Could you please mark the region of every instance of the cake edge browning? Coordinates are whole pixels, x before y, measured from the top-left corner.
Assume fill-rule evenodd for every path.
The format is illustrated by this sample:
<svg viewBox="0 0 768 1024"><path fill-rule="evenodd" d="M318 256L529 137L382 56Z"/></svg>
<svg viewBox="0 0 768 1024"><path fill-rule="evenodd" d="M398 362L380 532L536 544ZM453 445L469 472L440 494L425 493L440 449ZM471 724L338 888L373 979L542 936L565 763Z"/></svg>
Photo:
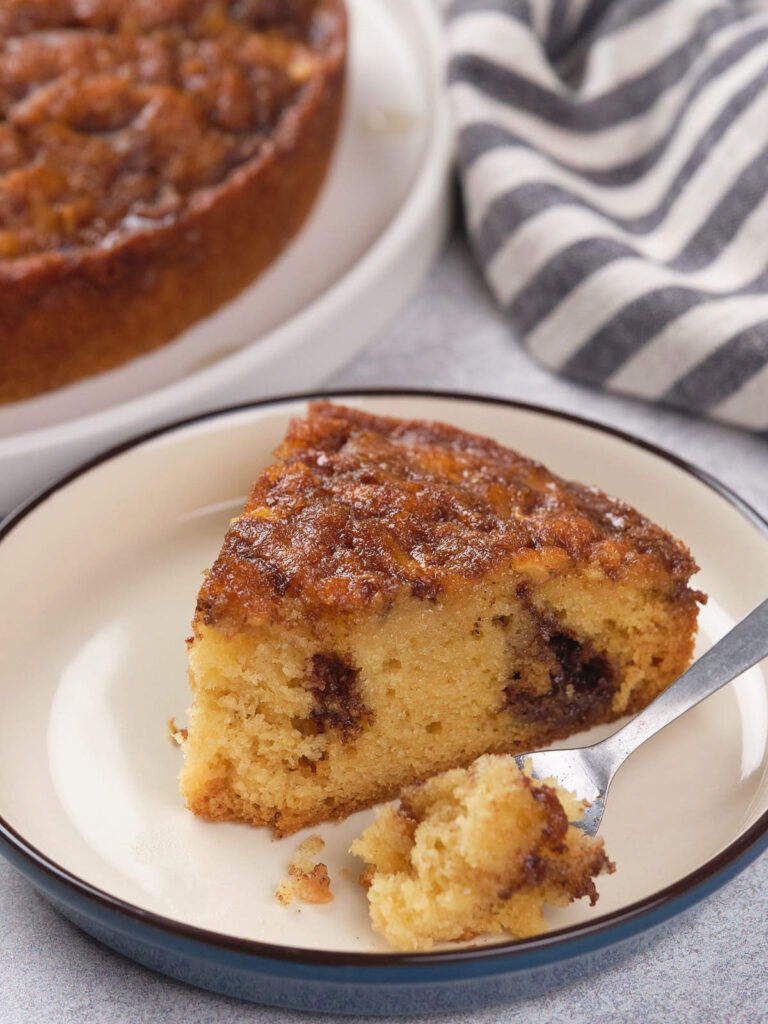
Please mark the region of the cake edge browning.
<svg viewBox="0 0 768 1024"><path fill-rule="evenodd" d="M462 758L451 758L428 772L380 786L373 795L319 807L316 814L291 813L280 809L272 813L259 813L251 802L239 796L230 787L227 774L214 777L192 798L187 798L185 807L198 817L213 822L236 821L259 827L270 827L277 838L284 838L306 828L330 822L341 822L353 814L375 805L396 799L405 787L421 785L435 775L455 768L466 769L481 755L472 754ZM616 712L610 712L600 719L600 724L610 724L625 716L635 714L646 706L649 699L638 693L627 709ZM535 749L574 735L575 727L566 725L541 732L537 738ZM483 751L490 755L522 754L533 752L533 747L510 748L509 744L501 744Z"/></svg>
<svg viewBox="0 0 768 1024"><path fill-rule="evenodd" d="M200 192L195 203L178 220L159 228L131 231L112 246L77 249L67 253L41 253L0 262L0 305L4 313L0 325L0 404L23 400L121 365L168 342L239 294L277 258L305 221L323 184L338 132L344 97L347 20L343 0L334 0L335 36L300 100L283 115L269 147L233 171L220 184Z"/></svg>

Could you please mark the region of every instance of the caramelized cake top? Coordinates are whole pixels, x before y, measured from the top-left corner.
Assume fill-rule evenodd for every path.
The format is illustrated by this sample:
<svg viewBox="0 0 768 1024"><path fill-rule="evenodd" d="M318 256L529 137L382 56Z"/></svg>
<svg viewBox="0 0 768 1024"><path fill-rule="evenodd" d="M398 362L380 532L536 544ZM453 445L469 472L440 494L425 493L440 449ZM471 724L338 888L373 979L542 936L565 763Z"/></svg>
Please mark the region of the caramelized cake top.
<svg viewBox="0 0 768 1024"><path fill-rule="evenodd" d="M243 513L232 521L219 556L201 588L197 610L197 621L235 629L251 620L281 617L281 609L297 602L308 619L329 612L349 613L404 592L429 600L501 567L511 567L527 575L587 564L614 580L636 572L669 582L682 593L697 567L687 548L629 506L595 488L560 479L538 463L498 443L442 423L382 417L325 402L311 403L306 419L294 419L272 465L263 471L253 487Z"/></svg>
<svg viewBox="0 0 768 1024"><path fill-rule="evenodd" d="M345 40L343 0L6 0L0 7L0 260L83 247L110 246L126 234L163 225L179 217L240 166L257 158L273 141L279 125L323 69L324 60L338 58Z"/></svg>

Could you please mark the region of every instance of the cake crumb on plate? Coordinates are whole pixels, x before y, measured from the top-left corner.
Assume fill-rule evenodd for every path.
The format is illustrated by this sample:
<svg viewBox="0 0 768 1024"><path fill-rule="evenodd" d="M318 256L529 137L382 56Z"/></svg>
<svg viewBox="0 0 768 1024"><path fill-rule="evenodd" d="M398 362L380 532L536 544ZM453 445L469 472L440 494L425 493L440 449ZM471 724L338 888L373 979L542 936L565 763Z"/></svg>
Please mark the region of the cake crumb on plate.
<svg viewBox="0 0 768 1024"><path fill-rule="evenodd" d="M319 835L313 834L301 843L288 867L288 877L280 882L275 892L278 901L287 906L296 899L307 903L322 904L332 901L334 897L330 890L330 878L326 864L314 861L326 844Z"/></svg>
<svg viewBox="0 0 768 1024"><path fill-rule="evenodd" d="M180 747L187 739L187 728L183 727L181 728L177 726L174 717L170 717L167 722L167 734L171 742Z"/></svg>
<svg viewBox="0 0 768 1024"><path fill-rule="evenodd" d="M512 756L484 755L467 768L450 770L403 791L399 805L388 804L379 811L376 821L353 843L350 851L367 862L359 881L367 892L372 925L393 947L408 950L430 949L436 943L469 940L479 935L504 932L517 939L532 936L545 931L544 905L562 906L586 896L593 906L598 897L593 878L616 869L605 853L602 837L590 837L571 823L580 819L585 805L551 779L540 783L519 770Z"/></svg>

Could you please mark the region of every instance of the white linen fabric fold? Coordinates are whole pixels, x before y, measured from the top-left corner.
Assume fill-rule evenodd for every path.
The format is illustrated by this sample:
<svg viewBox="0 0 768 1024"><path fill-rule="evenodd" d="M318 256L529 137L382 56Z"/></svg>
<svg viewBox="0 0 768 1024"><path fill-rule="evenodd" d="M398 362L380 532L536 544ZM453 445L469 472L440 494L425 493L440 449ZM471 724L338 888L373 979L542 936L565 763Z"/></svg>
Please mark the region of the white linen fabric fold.
<svg viewBox="0 0 768 1024"><path fill-rule="evenodd" d="M470 235L490 288L533 354L551 369L596 386L671 405L755 431L768 431L768 0L448 0L449 90L458 128L459 165Z"/></svg>

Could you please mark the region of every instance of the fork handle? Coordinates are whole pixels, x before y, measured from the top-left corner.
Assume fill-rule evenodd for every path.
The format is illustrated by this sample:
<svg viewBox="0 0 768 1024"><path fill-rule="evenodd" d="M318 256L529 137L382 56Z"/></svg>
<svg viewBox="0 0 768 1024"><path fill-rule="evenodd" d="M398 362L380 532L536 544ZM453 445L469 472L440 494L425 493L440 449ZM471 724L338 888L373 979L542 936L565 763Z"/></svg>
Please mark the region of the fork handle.
<svg viewBox="0 0 768 1024"><path fill-rule="evenodd" d="M609 755L615 770L624 759L642 743L684 713L768 655L768 599L766 599L690 667L675 681L624 727L592 748L603 757Z"/></svg>

